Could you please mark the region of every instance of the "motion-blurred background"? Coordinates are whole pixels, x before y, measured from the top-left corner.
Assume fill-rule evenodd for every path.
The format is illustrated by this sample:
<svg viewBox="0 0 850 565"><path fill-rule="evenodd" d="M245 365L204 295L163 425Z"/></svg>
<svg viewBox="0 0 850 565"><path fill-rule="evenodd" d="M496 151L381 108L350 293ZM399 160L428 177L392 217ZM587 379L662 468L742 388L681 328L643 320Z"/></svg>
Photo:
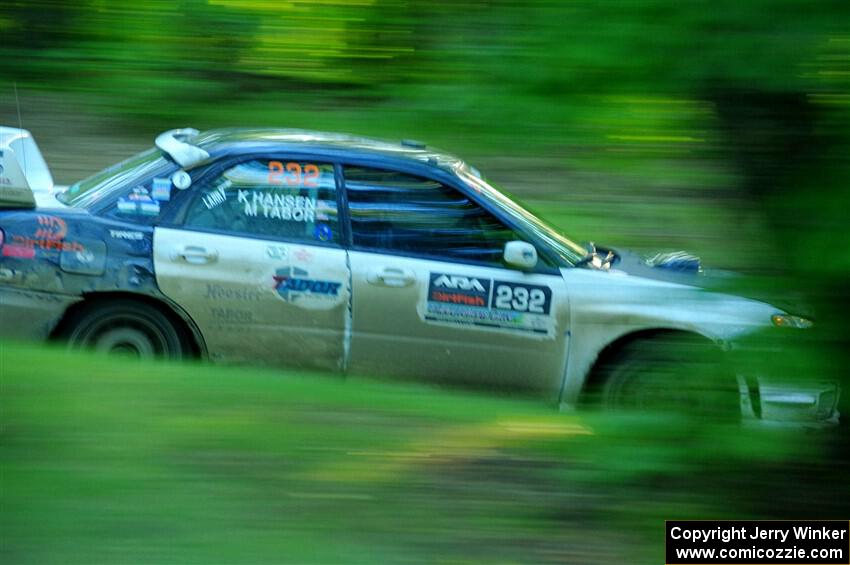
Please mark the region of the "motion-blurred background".
<svg viewBox="0 0 850 565"><path fill-rule="evenodd" d="M818 339L802 348L800 363L812 376L847 380L850 168L850 8L845 0L792 1L378 0L136 0L132 2L7 0L0 4L0 118L33 131L60 185L73 182L152 144L155 133L176 127L269 126L341 131L393 139L415 138L462 156L514 196L574 238L644 251L686 249L702 257L705 265L756 275L760 288L780 300L799 300L816 320ZM579 434L534 431L473 440L479 432L446 432L446 445L419 450L405 441L394 456L407 462L383 473L371 489L336 492L364 470L341 466L335 481L310 483L311 471L297 476L311 487L287 490L289 465L324 464L314 453L274 443L300 415L334 409L302 402L285 417L240 388L244 404L223 416L181 420L156 396L138 412L160 423L146 432L118 426L106 437L80 423L79 434L44 439L56 406L75 407L54 423L57 430L90 416L89 405L106 406L151 389L139 384L154 369L124 368L118 372L136 375L103 404L100 393L42 378L44 390L27 385L30 371L54 375L52 353L5 353L4 425L0 437L1 555L12 561L400 561L661 562L663 518L846 518L848 441L845 427L826 434L764 436L717 430L645 423L633 427L546 417L521 406L556 428L587 425L592 441ZM381 414L394 427L410 413L361 400L356 413L342 411L338 426L360 425L364 414ZM411 437L442 437L433 428L457 423L436 408L407 422ZM228 427L221 445L191 427L224 421L254 438L253 451ZM325 424L296 447L340 444L338 428ZM80 365L85 375L112 375L120 365ZM379 452L393 442L378 432L371 448ZM225 401L217 397L188 411L208 411ZM121 456L100 449L112 445L137 447ZM161 492L183 492L179 502L157 498ZM166 466L148 469L147 449ZM494 430L483 406L479 425ZM371 434L384 426L366 422Z"/></svg>

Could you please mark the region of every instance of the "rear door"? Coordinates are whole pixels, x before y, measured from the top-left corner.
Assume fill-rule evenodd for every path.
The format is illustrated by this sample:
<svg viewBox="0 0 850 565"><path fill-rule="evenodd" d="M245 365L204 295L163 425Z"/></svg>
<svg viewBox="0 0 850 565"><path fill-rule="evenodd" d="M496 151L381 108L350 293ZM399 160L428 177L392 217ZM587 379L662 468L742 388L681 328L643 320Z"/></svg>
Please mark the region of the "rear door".
<svg viewBox="0 0 850 565"><path fill-rule="evenodd" d="M156 228L154 238L155 271L161 291L187 311L201 330L213 360L320 368L341 370L344 360L343 338L348 314L349 282L345 251L341 247L337 219L337 195L334 168L330 163L272 157L247 158L204 173L194 182L180 215L182 225Z"/></svg>
<svg viewBox="0 0 850 565"><path fill-rule="evenodd" d="M564 281L557 269L542 264L533 272L526 273L507 268L501 262L505 242L523 238L461 192L431 179L381 169L346 166L344 172L353 247L350 255L353 292L353 333L350 368L353 372L538 390L557 395L565 367L569 309Z"/></svg>

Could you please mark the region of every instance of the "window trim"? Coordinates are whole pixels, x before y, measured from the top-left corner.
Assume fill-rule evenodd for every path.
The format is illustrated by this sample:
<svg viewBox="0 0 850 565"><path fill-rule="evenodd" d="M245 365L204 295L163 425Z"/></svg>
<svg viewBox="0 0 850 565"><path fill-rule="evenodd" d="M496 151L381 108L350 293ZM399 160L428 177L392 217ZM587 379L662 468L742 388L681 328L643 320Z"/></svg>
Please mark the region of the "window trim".
<svg viewBox="0 0 850 565"><path fill-rule="evenodd" d="M341 190L339 165L336 160L310 154L295 156L291 153L262 152L241 154L219 160L199 172L188 190L181 191L174 199L170 208L156 225L161 227L210 234L278 242L338 249L346 249L345 230L343 228L343 216L340 212L340 196ZM323 242L315 239L308 241L285 236L238 231L231 229L208 228L186 225L186 217L189 209L202 196L196 187L237 164L257 159L312 160L332 167L335 187L335 199L337 206L337 228L340 237L338 242Z"/></svg>
<svg viewBox="0 0 850 565"><path fill-rule="evenodd" d="M407 167L395 166L379 159L353 159L341 159L340 166L341 171L342 191L345 195L347 230L349 234L348 248L354 251L422 259L493 268L499 268L515 272L526 272L540 274L560 274L557 264L549 254L549 249L535 237L531 237L522 227L504 217L501 213L474 197L471 190L454 176L441 170L441 174L428 174L438 172L431 170L426 172L416 167ZM450 189L458 192L484 210L505 227L523 236L533 244L541 257L534 269L527 271L520 271L505 265L425 253L357 245L353 241L353 229L350 222L350 212L348 208L348 196L344 171L346 166L356 166L406 174L437 182Z"/></svg>

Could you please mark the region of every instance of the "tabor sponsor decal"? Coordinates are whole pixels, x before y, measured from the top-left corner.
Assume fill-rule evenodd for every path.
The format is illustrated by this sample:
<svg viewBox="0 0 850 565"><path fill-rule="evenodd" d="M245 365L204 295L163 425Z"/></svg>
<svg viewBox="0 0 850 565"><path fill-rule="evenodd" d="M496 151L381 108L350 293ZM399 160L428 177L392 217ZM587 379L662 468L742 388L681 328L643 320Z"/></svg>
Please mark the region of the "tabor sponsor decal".
<svg viewBox="0 0 850 565"><path fill-rule="evenodd" d="M223 324L231 325L248 324L253 323L253 312L244 310L229 308L213 307L210 311L213 319L217 322Z"/></svg>
<svg viewBox="0 0 850 565"><path fill-rule="evenodd" d="M295 267L285 267L277 270L274 276L274 288L280 298L287 302L308 308L325 308L339 303L342 282L311 277L309 271Z"/></svg>
<svg viewBox="0 0 850 565"><path fill-rule="evenodd" d="M428 291L422 315L426 321L507 329L554 337L555 321L550 315L552 291L546 286L443 273L430 273Z"/></svg>

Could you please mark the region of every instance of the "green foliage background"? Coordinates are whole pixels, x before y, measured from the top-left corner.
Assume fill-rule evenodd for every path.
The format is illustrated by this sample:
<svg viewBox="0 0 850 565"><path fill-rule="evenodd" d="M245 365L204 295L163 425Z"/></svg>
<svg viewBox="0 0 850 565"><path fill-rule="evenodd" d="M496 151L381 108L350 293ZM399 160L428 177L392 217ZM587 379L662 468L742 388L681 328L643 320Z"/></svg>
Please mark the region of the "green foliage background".
<svg viewBox="0 0 850 565"><path fill-rule="evenodd" d="M154 133L174 127L277 126L344 131L389 138L420 138L471 159L572 236L636 248L688 247L714 264L766 274L759 284L778 294L800 293L813 303L818 334L797 357L813 378L836 378L844 382L843 414L850 414L847 346L850 173L850 4L843 0L588 1L226 0L46 1L7 0L0 5L0 105L4 124L16 125L13 83L41 110L25 116L51 161L95 163L118 137L149 145ZM846 467L850 446L845 426L828 435L783 438L692 427L687 423L571 419L524 405L410 389L338 389L337 383L280 382L253 371L210 375L207 369L131 368L8 348L0 350L2 557L40 561L276 561L283 555L297 561L503 561L660 562L660 521L674 517L846 518ZM312 481L304 473L335 466L342 453L386 448L388 461L411 456L426 438L466 426L447 448L429 447L438 462L353 487L361 467L343 467L333 482ZM499 436L483 450L478 436L499 428L492 414L556 426L582 425L595 433L561 440ZM599 535L611 552L599 560L576 552ZM78 130L109 123L93 148L77 142ZM307 449L318 442L339 450L333 455ZM381 466L372 454L364 467ZM283 498L301 503L275 506Z"/></svg>

